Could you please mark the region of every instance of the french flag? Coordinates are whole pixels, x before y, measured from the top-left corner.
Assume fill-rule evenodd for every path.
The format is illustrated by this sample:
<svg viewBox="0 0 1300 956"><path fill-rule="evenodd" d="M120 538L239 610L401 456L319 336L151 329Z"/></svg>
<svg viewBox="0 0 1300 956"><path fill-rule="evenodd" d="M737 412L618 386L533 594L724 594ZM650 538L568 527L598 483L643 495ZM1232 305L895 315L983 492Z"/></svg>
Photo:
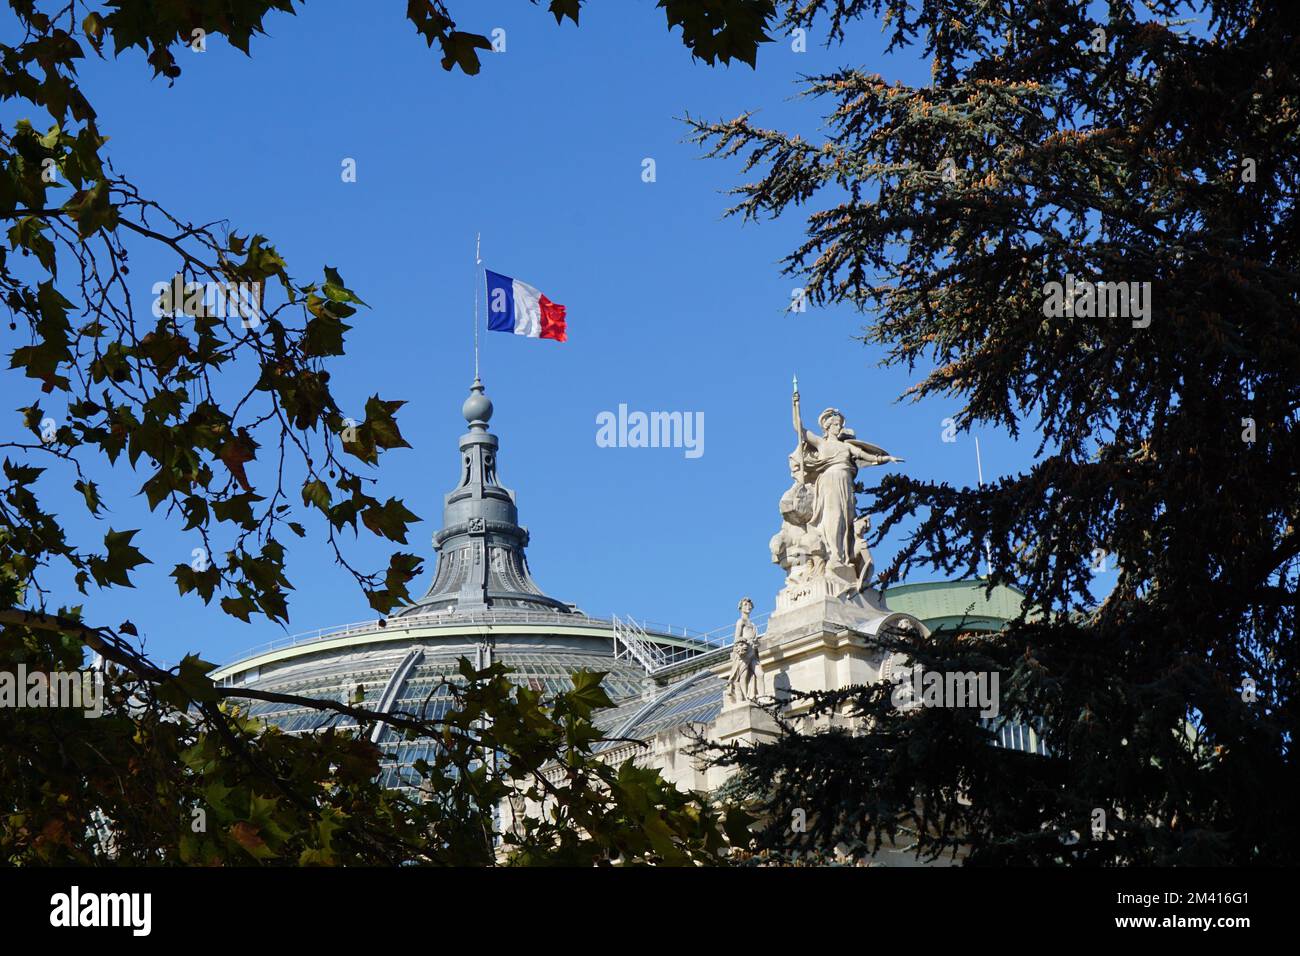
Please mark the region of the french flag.
<svg viewBox="0 0 1300 956"><path fill-rule="evenodd" d="M488 314L488 329L535 338L547 338L562 342L566 341L565 306L553 302L535 288L522 281L485 269L487 280Z"/></svg>

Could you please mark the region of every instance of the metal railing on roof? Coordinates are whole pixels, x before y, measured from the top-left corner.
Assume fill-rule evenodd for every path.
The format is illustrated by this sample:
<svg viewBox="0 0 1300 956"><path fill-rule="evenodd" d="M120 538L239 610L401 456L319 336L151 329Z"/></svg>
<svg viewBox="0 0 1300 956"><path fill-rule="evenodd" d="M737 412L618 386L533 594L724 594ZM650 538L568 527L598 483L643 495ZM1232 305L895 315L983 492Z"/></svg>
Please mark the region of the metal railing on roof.
<svg viewBox="0 0 1300 956"><path fill-rule="evenodd" d="M664 665L664 653L660 645L651 640L644 630L633 620L624 621L614 614L611 619L613 627L614 656L616 660L626 656L632 657L648 672L652 672Z"/></svg>
<svg viewBox="0 0 1300 956"><path fill-rule="evenodd" d="M631 618L621 619L615 615L612 620L614 632L615 657L629 656L637 660L649 674L656 674L708 652L729 647L734 641L735 624L725 625L708 632L700 633L692 636L688 645L669 645L654 643L652 635L648 634ZM765 613L751 617L755 625L761 628L769 615ZM620 643L625 653L620 655Z"/></svg>
<svg viewBox="0 0 1300 956"><path fill-rule="evenodd" d="M447 623L470 625L527 624L567 624L614 628L617 620L632 623L650 639L667 637L680 639L693 646L675 648L669 652L667 663L675 663L708 649L725 646L731 643L733 625L726 625L707 632L645 620L635 621L631 618L593 618L579 613L567 614L516 609L488 609L480 611L459 611L449 609L415 615L400 615L383 619L375 619L307 631L266 642L249 649L226 663L225 667L275 651L356 634L374 633L397 634L432 625Z"/></svg>

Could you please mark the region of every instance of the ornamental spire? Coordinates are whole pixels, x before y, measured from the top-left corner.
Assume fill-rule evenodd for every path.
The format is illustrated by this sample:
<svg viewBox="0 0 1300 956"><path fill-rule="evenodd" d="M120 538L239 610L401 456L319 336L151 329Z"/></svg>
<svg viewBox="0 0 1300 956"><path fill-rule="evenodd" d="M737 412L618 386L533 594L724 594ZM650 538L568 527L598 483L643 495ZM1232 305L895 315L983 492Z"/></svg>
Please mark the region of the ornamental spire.
<svg viewBox="0 0 1300 956"><path fill-rule="evenodd" d="M549 610L570 614L575 608L545 595L532 580L524 552L529 538L527 530L520 526L513 492L497 483L498 437L488 430L494 407L477 375L461 410L469 429L459 440L461 467L457 486L445 496L443 526L432 539L439 556L434 579L427 594L398 615L428 613L434 611L481 611L489 608Z"/></svg>

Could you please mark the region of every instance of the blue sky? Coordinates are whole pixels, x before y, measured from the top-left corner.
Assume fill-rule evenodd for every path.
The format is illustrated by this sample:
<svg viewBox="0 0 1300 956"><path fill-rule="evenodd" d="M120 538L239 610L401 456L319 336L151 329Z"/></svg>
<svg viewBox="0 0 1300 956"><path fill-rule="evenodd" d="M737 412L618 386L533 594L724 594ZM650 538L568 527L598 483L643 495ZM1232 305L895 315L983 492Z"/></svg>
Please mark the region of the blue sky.
<svg viewBox="0 0 1300 956"><path fill-rule="evenodd" d="M295 17L272 14L249 59L215 40L203 54L181 53L182 75L173 88L154 78L138 52L83 68L115 165L165 205L194 221L228 219L238 232L269 235L302 282L333 265L371 307L356 317L347 356L333 367L335 392L360 414L369 394L408 401L398 419L411 448L384 456L378 488L421 515L409 547L429 558L413 595L428 586L443 495L456 479L460 407L472 378L473 238L481 230L484 265L529 282L568 308L569 342L562 344L483 333L483 377L495 407L502 482L516 491L535 578L548 593L599 615L615 613L706 630L728 623L742 593L768 611L782 580L767 551L788 477L790 379L798 373L807 424L827 405L839 406L858 435L904 457L912 474L965 485L976 481L973 438L942 442L942 420L956 408L894 401L925 370L881 369L880 353L854 341L863 319L848 308L785 313L794 282L776 264L802 235L802 219L748 225L722 218L739 164L701 158L679 117L729 118L752 108L763 123L818 135L818 103L792 100L798 76L855 64L907 81L925 81L928 67L909 53L886 57L877 27L861 24L844 45L795 53L786 37L761 49L758 67L711 68L692 60L651 0L590 5L578 30L523 1L458 3L466 30L505 29L506 52L487 56L477 78L445 73L395 5L314 0ZM155 563L135 571L136 590L93 593L84 603L92 621L133 620L155 656L170 661L193 649L218 662L285 632L261 619L248 626L177 592L167 572L196 546L177 521L149 514L135 493L145 476L120 469L99 477L112 512L98 525L69 499L53 498L75 537L97 541L106 528L143 528L138 542ZM347 573L333 564L315 525L305 542L290 538L291 633L374 617ZM595 417L622 404L634 410L704 412L704 455L689 460L680 449L598 448ZM1023 470L1035 445L980 431L986 477ZM133 267L139 301L174 269L141 249ZM388 548L364 537L349 552L362 564L380 565ZM2 383L8 409L31 403L28 385L11 374ZM341 181L344 159L356 159L357 182ZM893 554L897 538L876 548L878 566ZM655 160L656 182L642 182L644 159Z"/></svg>

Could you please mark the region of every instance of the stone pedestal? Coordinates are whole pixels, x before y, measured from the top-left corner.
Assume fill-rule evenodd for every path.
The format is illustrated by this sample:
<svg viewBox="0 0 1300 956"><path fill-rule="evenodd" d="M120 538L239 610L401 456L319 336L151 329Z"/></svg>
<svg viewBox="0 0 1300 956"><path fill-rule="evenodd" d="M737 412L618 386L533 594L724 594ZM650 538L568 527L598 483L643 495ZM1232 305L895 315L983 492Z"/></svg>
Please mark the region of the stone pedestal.
<svg viewBox="0 0 1300 956"><path fill-rule="evenodd" d="M859 592L845 593L852 583L832 576L821 576L786 585L776 595L774 615L779 615L804 604L826 601L868 609L872 608L883 609L878 592L870 589Z"/></svg>
<svg viewBox="0 0 1300 956"><path fill-rule="evenodd" d="M868 685L878 680L887 654L876 638L883 630L904 624L924 634L926 630L921 622L907 614L889 611L876 591L867 591L852 601L810 595L778 609L769 618L768 627L760 642L760 658L765 689L779 699L795 690L806 692L837 689L852 685ZM792 712L802 709L796 705Z"/></svg>
<svg viewBox="0 0 1300 956"><path fill-rule="evenodd" d="M710 729L710 736L722 744L750 744L767 741L779 737L780 729L775 720L769 713L753 703L746 702L726 703Z"/></svg>
<svg viewBox="0 0 1300 956"><path fill-rule="evenodd" d="M768 742L776 739L781 732L778 724L769 713L753 703L728 701L706 733L710 740L723 745L737 744L742 746ZM711 790L720 786L736 772L734 767L709 766L705 763L697 763L695 767L697 784L702 789Z"/></svg>

